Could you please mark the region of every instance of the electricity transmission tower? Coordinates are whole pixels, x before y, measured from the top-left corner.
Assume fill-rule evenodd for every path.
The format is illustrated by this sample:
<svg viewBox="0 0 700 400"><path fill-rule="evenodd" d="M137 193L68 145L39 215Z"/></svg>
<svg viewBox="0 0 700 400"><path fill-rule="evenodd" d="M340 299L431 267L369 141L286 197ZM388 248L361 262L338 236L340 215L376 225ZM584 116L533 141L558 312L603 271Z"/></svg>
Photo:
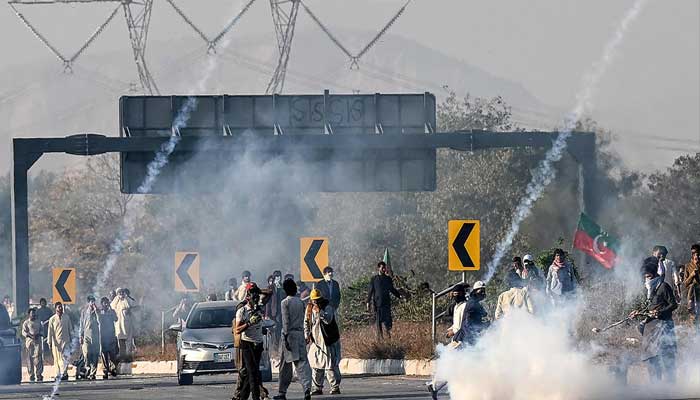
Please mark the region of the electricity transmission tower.
<svg viewBox="0 0 700 400"><path fill-rule="evenodd" d="M123 9L142 91L151 94L159 94L158 88L153 77L148 69L145 56L148 31L151 15L153 0L12 0L7 2L20 20L63 64L64 72L72 72L74 63L106 28L118 13L119 9ZM59 51L20 11L18 6L39 6L77 4L86 4L89 3L115 3L116 7L107 18L93 33L73 55L68 56Z"/></svg>
<svg viewBox="0 0 700 400"><path fill-rule="evenodd" d="M126 21L137 71L142 89L149 94L161 94L154 79L149 70L146 61L146 49L148 33L153 3L153 0L142 0L136 1L128 0L122 2Z"/></svg>
<svg viewBox="0 0 700 400"><path fill-rule="evenodd" d="M279 54L277 64L274 72L266 88L266 93L280 93L283 91L286 71L290 56L298 11L301 0L270 0L271 12L276 35Z"/></svg>
<svg viewBox="0 0 700 400"><path fill-rule="evenodd" d="M49 50L63 64L64 72L72 72L74 63L97 38L112 21L120 9L123 10L141 89L146 94L161 94L147 64L146 55L149 28L154 0L9 0L9 4L17 16L23 23ZM114 3L116 7L74 54L68 56L59 51L20 11L18 6L43 6L60 4L65 5L72 4L83 5L89 3ZM274 70L266 87L266 93L282 93L291 53L297 18L300 6L320 28L326 35L350 60L350 69L359 69L360 60L379 40L405 11L411 0L408 0L374 37L358 52L352 53L310 9L302 0L269 0L273 24L276 36L278 55ZM217 47L223 38L235 26L256 0L248 0L239 11L216 36L210 37L206 34L176 5L175 0L166 0L176 12L195 32L205 43L209 54L216 53Z"/></svg>

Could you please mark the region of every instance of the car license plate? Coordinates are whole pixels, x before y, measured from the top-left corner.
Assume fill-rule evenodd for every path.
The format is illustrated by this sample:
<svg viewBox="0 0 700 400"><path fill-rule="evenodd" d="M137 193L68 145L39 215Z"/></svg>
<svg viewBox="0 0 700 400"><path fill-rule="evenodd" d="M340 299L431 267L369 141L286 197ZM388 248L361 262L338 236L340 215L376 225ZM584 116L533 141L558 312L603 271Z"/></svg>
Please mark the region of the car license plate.
<svg viewBox="0 0 700 400"><path fill-rule="evenodd" d="M231 353L215 353L214 356L214 361L217 362L231 362Z"/></svg>

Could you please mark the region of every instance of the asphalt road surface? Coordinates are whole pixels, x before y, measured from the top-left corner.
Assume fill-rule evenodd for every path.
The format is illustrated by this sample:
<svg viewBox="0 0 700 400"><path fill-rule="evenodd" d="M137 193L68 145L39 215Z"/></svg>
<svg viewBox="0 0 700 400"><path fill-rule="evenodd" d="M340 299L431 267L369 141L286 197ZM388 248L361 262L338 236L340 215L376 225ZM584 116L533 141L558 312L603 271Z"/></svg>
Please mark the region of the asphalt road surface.
<svg viewBox="0 0 700 400"><path fill-rule="evenodd" d="M70 381L61 383L57 400L96 400L100 399L111 400L144 400L148 399L167 400L178 400L193 399L200 400L217 399L228 400L232 396L235 380L235 375L197 376L192 386L178 386L174 376L134 377L121 377L107 381ZM368 377L344 377L341 386L342 394L314 396L314 400L333 400L348 399L366 400L377 399L406 400L431 399L425 387L426 378L404 377L400 376ZM45 382L38 384L24 384L20 386L0 386L0 399L39 399L51 393L52 383ZM303 394L298 383L293 382L287 395L288 399L303 399ZM277 394L276 376L274 381L264 384L272 396ZM447 399L448 395L442 394L442 398Z"/></svg>

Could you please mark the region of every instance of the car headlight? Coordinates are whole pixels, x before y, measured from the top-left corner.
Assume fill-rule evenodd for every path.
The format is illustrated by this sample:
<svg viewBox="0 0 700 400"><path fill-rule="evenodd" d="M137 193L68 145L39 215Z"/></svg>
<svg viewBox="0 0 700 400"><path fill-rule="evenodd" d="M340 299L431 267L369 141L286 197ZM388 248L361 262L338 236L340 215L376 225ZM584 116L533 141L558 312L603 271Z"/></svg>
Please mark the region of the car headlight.
<svg viewBox="0 0 700 400"><path fill-rule="evenodd" d="M187 349L196 349L204 347L199 343L186 341L183 341L182 344L182 348Z"/></svg>

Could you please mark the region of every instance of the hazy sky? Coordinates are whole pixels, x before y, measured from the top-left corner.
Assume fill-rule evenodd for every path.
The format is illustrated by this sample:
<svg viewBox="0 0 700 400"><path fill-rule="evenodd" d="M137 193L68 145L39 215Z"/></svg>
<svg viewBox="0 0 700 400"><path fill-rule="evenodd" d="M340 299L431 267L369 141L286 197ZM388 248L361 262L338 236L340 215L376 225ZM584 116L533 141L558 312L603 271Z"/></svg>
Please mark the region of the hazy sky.
<svg viewBox="0 0 700 400"><path fill-rule="evenodd" d="M598 57L621 17L632 4L632 0L479 0L413 0L404 15L392 28L391 33L419 42L501 77L518 82L544 103L560 109L567 109L572 105L583 74ZM603 80L596 99L594 117L619 135L619 148L626 158L635 162L640 149L672 147L679 150L661 150L659 156L666 164L682 150L700 152L700 0L650 0L638 19L630 29L614 64ZM88 35L116 5L116 3L72 6L19 6L21 11L63 49L78 48L82 38ZM330 26L337 29L374 31L378 29L403 4L405 0L306 0L307 4ZM0 68L24 63L49 62L47 50L22 24L6 4L0 5L0 55ZM177 52L177 38L194 35L164 0L156 0L150 37L152 41L170 40ZM211 34L232 11L231 1L214 0L174 0ZM257 0L249 13L236 29L242 35L269 34L271 47L275 45L267 0ZM89 51L97 53L129 48L123 16L119 14ZM317 27L301 11L297 29L318 32ZM363 38L344 38L361 43ZM239 7L242 1L234 0L234 7ZM329 44L328 51L338 51Z"/></svg>

